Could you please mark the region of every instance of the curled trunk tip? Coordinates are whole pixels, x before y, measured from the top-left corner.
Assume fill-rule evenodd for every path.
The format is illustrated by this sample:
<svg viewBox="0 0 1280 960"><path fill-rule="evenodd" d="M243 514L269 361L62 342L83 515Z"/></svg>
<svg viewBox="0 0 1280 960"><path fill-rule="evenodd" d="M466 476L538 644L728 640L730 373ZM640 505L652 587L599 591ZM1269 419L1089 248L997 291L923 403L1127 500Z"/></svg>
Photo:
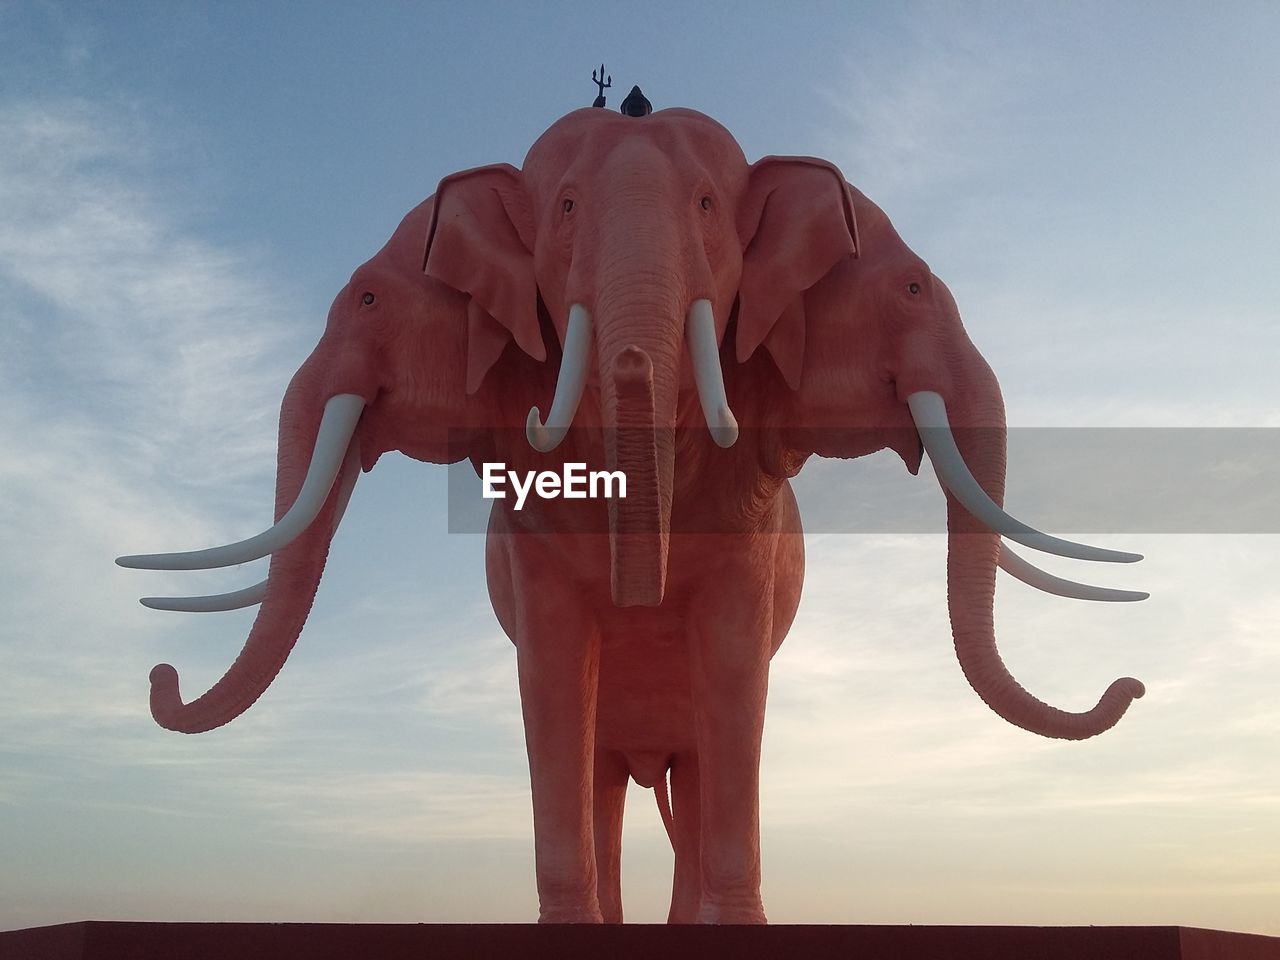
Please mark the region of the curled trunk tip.
<svg viewBox="0 0 1280 960"><path fill-rule="evenodd" d="M150 707L153 718L161 727L182 732L181 727L177 723L182 708L179 686L179 677L175 668L166 662L155 666L150 672L149 679L151 687L150 696Z"/></svg>
<svg viewBox="0 0 1280 960"><path fill-rule="evenodd" d="M1040 701L1010 678L1007 687L993 692L991 685L969 677L971 685L988 706L1009 723L1041 736L1054 739L1083 740L1099 735L1116 725L1125 714L1132 702L1145 694L1145 685L1133 678L1125 677L1112 682L1092 709L1077 713L1060 710Z"/></svg>

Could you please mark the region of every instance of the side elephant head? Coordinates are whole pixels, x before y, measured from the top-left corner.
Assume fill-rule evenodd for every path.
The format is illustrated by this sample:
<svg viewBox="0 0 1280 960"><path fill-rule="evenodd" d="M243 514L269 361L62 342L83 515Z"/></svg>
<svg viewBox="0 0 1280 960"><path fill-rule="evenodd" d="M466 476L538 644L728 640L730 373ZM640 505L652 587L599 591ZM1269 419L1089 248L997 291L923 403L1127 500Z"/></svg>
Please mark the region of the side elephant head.
<svg viewBox="0 0 1280 960"><path fill-rule="evenodd" d="M693 417L704 418L718 444L729 447L737 438L737 424L726 400L718 352L736 301L739 305L739 330L764 341L788 303L856 249L856 223L844 180L830 163L807 158L770 157L748 166L740 146L720 124L692 110L671 109L636 118L585 108L558 120L531 148L520 170L504 164L467 171L443 180L425 261L425 272L477 300L530 354L538 344L538 303L544 304L564 352L547 420L536 407L528 414L528 439L536 449L548 453L565 437L585 393L603 431L608 466L627 475L628 496L609 503L612 600L619 606L660 604L663 598L675 462L674 429Z"/></svg>
<svg viewBox="0 0 1280 960"><path fill-rule="evenodd" d="M148 598L144 604L162 609L204 611L262 604L240 656L213 688L188 704L181 701L176 670L164 663L151 671L151 710L159 725L187 734L206 731L231 721L258 699L281 669L304 625L319 585L331 541L361 468L369 471L383 453L394 450L427 462L448 463L466 458L475 438L505 422L486 374L500 359L511 335L471 298L421 273L422 253L436 209L433 197L410 212L381 251L355 271L332 305L323 337L288 385L280 412L274 527L245 541L195 552L119 557L119 565L143 569L188 570L230 566L271 555L269 574L264 582L229 595L189 598ZM542 358L541 341L520 344ZM503 363L521 363L514 350ZM527 374L507 373L509 382Z"/></svg>
<svg viewBox="0 0 1280 960"><path fill-rule="evenodd" d="M1147 594L1092 587L1057 578L1035 568L1003 545L1001 536L1039 550L1079 559L1130 562L1141 556L1077 544L1036 531L1003 512L1007 440L1004 404L993 372L966 334L950 290L900 238L883 212L857 190L851 191L860 230L860 258L843 261L790 308L787 327L775 336L791 341L788 356L804 360L777 364L794 391L788 399L786 446L805 454L850 458L888 447L896 451L914 474L926 450L948 500L948 601L956 654L970 685L999 716L1022 728L1051 738L1084 739L1112 727L1144 689L1139 681L1125 677L1112 683L1093 710L1070 714L1039 701L1016 682L999 656L994 637L993 606L996 565L1034 586L1060 595L1099 600L1141 600Z"/></svg>

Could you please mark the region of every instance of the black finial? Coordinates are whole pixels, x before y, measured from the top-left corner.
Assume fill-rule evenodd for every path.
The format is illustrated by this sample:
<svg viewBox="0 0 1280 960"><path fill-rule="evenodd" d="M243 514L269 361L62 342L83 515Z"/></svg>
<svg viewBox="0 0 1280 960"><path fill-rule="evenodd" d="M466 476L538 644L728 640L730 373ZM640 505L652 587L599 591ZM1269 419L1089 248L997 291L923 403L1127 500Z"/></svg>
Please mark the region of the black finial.
<svg viewBox="0 0 1280 960"><path fill-rule="evenodd" d="M592 80L598 85L598 95L595 99L592 106L598 108L603 108L605 104L604 90L611 87L611 75L605 78L604 64L602 63L599 69L599 75L593 68Z"/></svg>
<svg viewBox="0 0 1280 960"><path fill-rule="evenodd" d="M643 117L652 113L652 105L637 85L632 87L630 92L621 104L620 112L625 115L635 117Z"/></svg>

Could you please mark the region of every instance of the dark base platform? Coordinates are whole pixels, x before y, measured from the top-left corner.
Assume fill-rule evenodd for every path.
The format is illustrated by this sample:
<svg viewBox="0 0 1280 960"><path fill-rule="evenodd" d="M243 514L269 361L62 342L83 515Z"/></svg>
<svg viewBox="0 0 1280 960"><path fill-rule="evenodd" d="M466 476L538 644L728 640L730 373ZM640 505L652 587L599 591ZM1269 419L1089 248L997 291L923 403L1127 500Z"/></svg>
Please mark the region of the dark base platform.
<svg viewBox="0 0 1280 960"><path fill-rule="evenodd" d="M790 957L872 960L1280 960L1280 938L1180 927L1043 927L776 925L766 927L572 926L431 924L169 923L92 921L0 932L0 960L265 960L375 958L382 960L434 958L538 958L609 957L613 960L636 960L731 957L737 960Z"/></svg>

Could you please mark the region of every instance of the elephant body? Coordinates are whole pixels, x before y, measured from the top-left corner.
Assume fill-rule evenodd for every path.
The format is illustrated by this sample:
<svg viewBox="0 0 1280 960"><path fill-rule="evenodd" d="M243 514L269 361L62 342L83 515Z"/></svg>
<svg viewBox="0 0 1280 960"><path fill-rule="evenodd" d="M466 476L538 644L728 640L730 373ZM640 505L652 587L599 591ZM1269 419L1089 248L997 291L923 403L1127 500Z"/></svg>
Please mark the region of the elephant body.
<svg viewBox="0 0 1280 960"><path fill-rule="evenodd" d="M655 789L676 851L672 922L765 922L760 894L759 767L770 661L791 626L804 584L804 553L799 511L789 482L809 456L857 457L888 447L915 473L927 449L949 500L948 596L957 656L974 690L1004 719L1041 735L1079 739L1107 730L1143 690L1136 680L1117 680L1091 712L1066 714L1036 700L1010 677L995 649L992 606L997 563L1044 590L1097 599L1140 599L1051 577L1008 553L1000 537L1086 560L1138 559L1041 535L1003 513L1004 408L994 376L966 334L948 289L900 239L885 216L825 160L769 156L750 165L727 129L694 110L665 110L634 117L587 108L561 118L533 145L521 168L497 164L448 176L336 297L322 340L289 385L281 411L275 527L241 543L191 553L119 558L124 566L191 570L272 555L267 581L229 596L150 601L170 609L224 609L259 601L262 607L236 664L206 694L184 704L172 666L152 670L152 714L166 728L194 734L228 722L249 707L275 678L303 627L354 478L391 449L430 463L501 462L521 473L579 463L627 474L626 499L494 501L487 538L486 576L497 620L515 645L533 801L536 875L542 922L622 921L619 872L623 802L628 777Z"/></svg>
<svg viewBox="0 0 1280 960"><path fill-rule="evenodd" d="M785 477L762 480L754 441L773 432L753 431L731 450L721 450L702 429L681 430L675 443L691 470L678 470L664 599L656 606L619 608L610 597L608 537L600 532L538 534L526 528L544 523L498 500L493 507L486 556L490 595L497 618L517 648L531 766L565 763L565 743L582 744L576 762L591 767L588 783L557 773L556 786L574 794L560 806L535 811L538 836L546 836L557 814L562 818L554 849L581 848L569 868L583 878L567 886L579 900L592 901L604 921L621 922L620 857L623 806L628 778L663 792L670 775L669 832L676 856L670 921L756 922L765 919L759 897L758 771L769 660L782 643L798 608L803 580L804 553L797 502ZM715 901L707 897L707 861L728 877L748 876L747 894ZM574 914L546 916L549 892L562 889L541 875L544 920L595 919ZM565 441L567 460L590 453L574 446L576 426ZM573 736L553 728L542 740L537 733L553 724L573 725ZM725 581L754 586L750 592L724 590ZM558 712L547 711L548 693L560 693ZM731 721L707 730L722 715ZM719 696L718 714L706 709ZM543 862L561 863L548 851Z"/></svg>

